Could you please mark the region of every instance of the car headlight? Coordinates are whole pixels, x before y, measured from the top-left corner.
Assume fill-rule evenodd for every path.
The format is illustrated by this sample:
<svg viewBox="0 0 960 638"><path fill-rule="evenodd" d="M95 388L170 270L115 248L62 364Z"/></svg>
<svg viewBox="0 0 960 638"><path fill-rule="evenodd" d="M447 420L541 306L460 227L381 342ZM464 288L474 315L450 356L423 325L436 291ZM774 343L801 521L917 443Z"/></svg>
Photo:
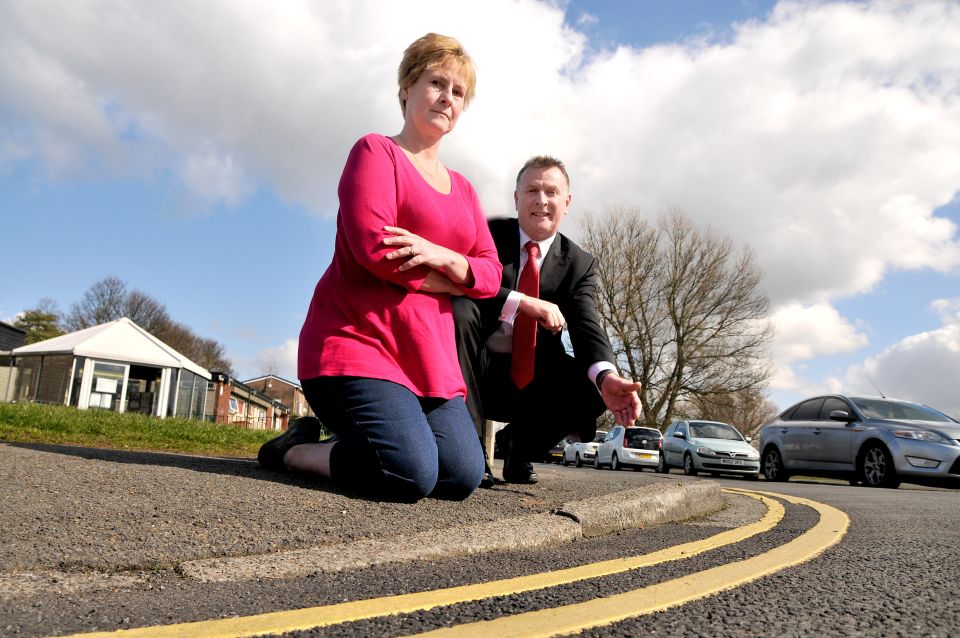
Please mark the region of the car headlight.
<svg viewBox="0 0 960 638"><path fill-rule="evenodd" d="M709 447L702 446L696 448L697 454L704 456L716 456L716 453Z"/></svg>
<svg viewBox="0 0 960 638"><path fill-rule="evenodd" d="M754 460L758 460L760 457L759 452L755 450L751 449L752 450L749 450L747 454L749 459Z"/></svg>
<svg viewBox="0 0 960 638"><path fill-rule="evenodd" d="M899 438L916 440L947 445L956 446L957 442L938 433L932 431L922 430L898 430L892 432L895 437Z"/></svg>

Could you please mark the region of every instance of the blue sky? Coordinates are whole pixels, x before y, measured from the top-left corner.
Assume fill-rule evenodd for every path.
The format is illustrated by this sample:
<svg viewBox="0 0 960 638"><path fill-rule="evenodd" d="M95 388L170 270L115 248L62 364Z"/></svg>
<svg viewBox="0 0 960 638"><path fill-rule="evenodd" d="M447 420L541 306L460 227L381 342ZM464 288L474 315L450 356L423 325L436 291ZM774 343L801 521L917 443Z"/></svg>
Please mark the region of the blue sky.
<svg viewBox="0 0 960 638"><path fill-rule="evenodd" d="M528 155L546 151L564 158L572 170L574 203L566 230L575 234L575 220L617 204L635 207L652 217L673 206L753 249L764 272L778 330L771 396L781 407L818 391L872 392L867 374L888 394L921 400L960 415L960 289L958 285L960 202L960 9L955 2L778 3L765 1L585 2L392 3L383 1L211 3L11 0L0 4L0 200L6 268L0 269L0 319L8 321L46 297L67 310L92 283L112 274L163 302L172 317L223 343L240 376L255 376L270 368L293 379L297 336L313 287L330 260L335 225L337 177L351 142L366 132L396 133L401 125L393 77L403 46L429 29L462 39L478 63L478 97L442 148L443 161L472 179L490 216L512 213L511 176Z"/></svg>

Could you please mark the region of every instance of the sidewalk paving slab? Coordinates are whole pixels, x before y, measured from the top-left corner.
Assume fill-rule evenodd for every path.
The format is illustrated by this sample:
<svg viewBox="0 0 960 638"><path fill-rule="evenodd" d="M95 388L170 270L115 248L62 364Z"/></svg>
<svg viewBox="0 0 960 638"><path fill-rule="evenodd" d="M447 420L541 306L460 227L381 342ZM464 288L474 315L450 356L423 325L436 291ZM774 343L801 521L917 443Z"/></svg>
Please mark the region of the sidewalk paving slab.
<svg viewBox="0 0 960 638"><path fill-rule="evenodd" d="M639 527L703 516L722 508L723 498L716 482L628 471L561 470L555 466L537 465L541 481L534 486L506 484L479 491L461 503L428 499L412 504L380 502L339 491L320 481L264 470L253 460L202 457L162 453L0 443L0 596L23 595L44 586L85 589L138 580L137 572L174 568L184 577L205 581L276 578L360 568L370 565L547 545Z"/></svg>

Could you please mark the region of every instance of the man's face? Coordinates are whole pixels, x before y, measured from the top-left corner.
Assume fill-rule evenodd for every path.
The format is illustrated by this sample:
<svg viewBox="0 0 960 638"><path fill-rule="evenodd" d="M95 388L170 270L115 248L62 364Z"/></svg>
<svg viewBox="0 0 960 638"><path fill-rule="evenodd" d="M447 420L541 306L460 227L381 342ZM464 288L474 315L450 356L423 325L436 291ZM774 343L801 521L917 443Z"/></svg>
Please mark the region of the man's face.
<svg viewBox="0 0 960 638"><path fill-rule="evenodd" d="M524 171L514 194L519 223L524 232L534 241L542 241L554 235L558 230L571 202L571 197L565 177L558 167L544 168L529 168Z"/></svg>

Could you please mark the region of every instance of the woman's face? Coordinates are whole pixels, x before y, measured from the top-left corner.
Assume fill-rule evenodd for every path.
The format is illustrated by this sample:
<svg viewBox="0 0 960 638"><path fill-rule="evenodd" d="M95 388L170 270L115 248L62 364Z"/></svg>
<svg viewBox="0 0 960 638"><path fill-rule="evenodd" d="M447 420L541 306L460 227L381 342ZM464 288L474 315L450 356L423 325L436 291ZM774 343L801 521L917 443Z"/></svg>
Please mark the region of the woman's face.
<svg viewBox="0 0 960 638"><path fill-rule="evenodd" d="M413 85L401 92L401 98L406 100L404 119L425 132L432 131L444 135L453 129L459 116L463 109L466 86L458 74L446 69L424 70Z"/></svg>

